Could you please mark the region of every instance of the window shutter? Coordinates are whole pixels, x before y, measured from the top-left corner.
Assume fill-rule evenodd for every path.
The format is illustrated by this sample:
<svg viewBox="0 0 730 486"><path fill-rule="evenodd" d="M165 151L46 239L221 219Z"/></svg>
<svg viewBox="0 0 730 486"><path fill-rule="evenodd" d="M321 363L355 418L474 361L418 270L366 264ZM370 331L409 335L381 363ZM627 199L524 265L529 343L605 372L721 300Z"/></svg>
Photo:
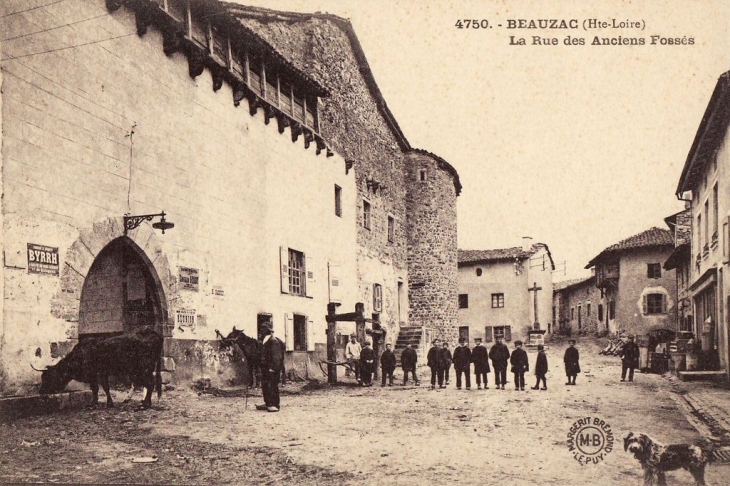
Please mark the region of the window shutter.
<svg viewBox="0 0 730 486"><path fill-rule="evenodd" d="M493 340L493 327L491 326L486 326L485 329L485 341L488 342L492 342Z"/></svg>
<svg viewBox="0 0 730 486"><path fill-rule="evenodd" d="M668 312L668 308L667 296L663 294L662 295L662 313L666 313Z"/></svg>
<svg viewBox="0 0 730 486"><path fill-rule="evenodd" d="M511 340L511 326L504 326L504 339L506 342L510 342Z"/></svg>
<svg viewBox="0 0 730 486"><path fill-rule="evenodd" d="M313 320L307 317L307 351L315 351L314 324Z"/></svg>
<svg viewBox="0 0 730 486"><path fill-rule="evenodd" d="M294 351L294 324L293 315L285 314L285 339L286 351Z"/></svg>
<svg viewBox="0 0 730 486"><path fill-rule="evenodd" d="M280 252L281 272L280 276L281 284L281 293L289 294L289 259L288 248L284 247L280 247Z"/></svg>
<svg viewBox="0 0 730 486"><path fill-rule="evenodd" d="M644 315L646 315L648 311L647 295L645 293L642 297L642 311Z"/></svg>
<svg viewBox="0 0 730 486"><path fill-rule="evenodd" d="M341 291L340 264L330 262L328 263L329 281L329 302L342 303Z"/></svg>
<svg viewBox="0 0 730 486"><path fill-rule="evenodd" d="M379 284L373 284L373 308L375 312L382 312L382 286Z"/></svg>
<svg viewBox="0 0 730 486"><path fill-rule="evenodd" d="M311 257L305 255L304 265L305 263L306 283L306 287L305 289L307 297L313 297L314 293L314 286L315 282L314 271L315 270L314 261Z"/></svg>

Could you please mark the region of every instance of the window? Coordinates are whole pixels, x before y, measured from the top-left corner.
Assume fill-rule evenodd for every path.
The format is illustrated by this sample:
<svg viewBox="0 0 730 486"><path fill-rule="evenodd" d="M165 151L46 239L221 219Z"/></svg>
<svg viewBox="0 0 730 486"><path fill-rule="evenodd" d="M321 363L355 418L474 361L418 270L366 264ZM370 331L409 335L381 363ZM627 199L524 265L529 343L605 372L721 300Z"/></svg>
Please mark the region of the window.
<svg viewBox="0 0 730 486"><path fill-rule="evenodd" d="M611 320L615 319L615 301L611 300L608 304L608 316L609 320Z"/></svg>
<svg viewBox="0 0 730 486"><path fill-rule="evenodd" d="M297 295L306 296L306 276L304 254L296 250L288 249L288 269L289 293L293 295Z"/></svg>
<svg viewBox="0 0 730 486"><path fill-rule="evenodd" d="M369 202L364 200L363 201L363 227L367 229L371 228L370 220L371 212L371 206Z"/></svg>
<svg viewBox="0 0 730 486"><path fill-rule="evenodd" d="M479 277L482 275L483 271L481 268L477 268L476 271L476 276Z"/></svg>
<svg viewBox="0 0 730 486"><path fill-rule="evenodd" d="M644 314L647 315L662 314L666 312L665 305L665 298L664 294L660 293L654 293L650 294L647 294L644 296L643 309Z"/></svg>
<svg viewBox="0 0 730 486"><path fill-rule="evenodd" d="M504 294L502 293L492 293L491 296L492 304L492 308L503 308L504 306Z"/></svg>
<svg viewBox="0 0 730 486"><path fill-rule="evenodd" d="M591 313L591 303L587 303L586 310L586 317L590 317Z"/></svg>
<svg viewBox="0 0 730 486"><path fill-rule="evenodd" d="M717 182L713 188L713 227L712 244L715 245L717 244L718 232L719 225L718 204L718 187Z"/></svg>
<svg viewBox="0 0 730 486"><path fill-rule="evenodd" d="M427 176L426 178L427 173L425 169L421 169L419 172L419 180L422 181L422 182L427 180Z"/></svg>
<svg viewBox="0 0 730 486"><path fill-rule="evenodd" d="M570 317L571 315L570 319L573 320L574 320L575 316L574 312L574 308L572 307L571 306L570 313Z"/></svg>
<svg viewBox="0 0 730 486"><path fill-rule="evenodd" d="M388 242L393 242L394 240L394 219L392 216L388 216L388 233L387 238L388 236Z"/></svg>
<svg viewBox="0 0 730 486"><path fill-rule="evenodd" d="M647 278L656 279L660 278L661 276L661 264L659 263L651 263L647 264Z"/></svg>
<svg viewBox="0 0 730 486"><path fill-rule="evenodd" d="M468 294L459 294L458 297L459 307L460 309L464 309L469 307L468 302Z"/></svg>
<svg viewBox="0 0 730 486"><path fill-rule="evenodd" d="M382 286L379 284L373 284L373 309L377 312L382 312Z"/></svg>
<svg viewBox="0 0 730 486"><path fill-rule="evenodd" d="M579 304L577 314L578 312L578 327L579 331L581 329L582 321L582 315L581 310L582 312L582 306L580 305Z"/></svg>
<svg viewBox="0 0 730 486"><path fill-rule="evenodd" d="M307 351L307 321L306 316L302 315L294 314L294 320L293 331L294 337L294 351Z"/></svg>
<svg viewBox="0 0 730 486"><path fill-rule="evenodd" d="M485 326L485 342L491 342L497 338L501 338L507 342L511 341L511 326Z"/></svg>
<svg viewBox="0 0 730 486"><path fill-rule="evenodd" d="M598 306L598 321L601 322L603 321L603 306L604 305L600 304Z"/></svg>
<svg viewBox="0 0 730 486"><path fill-rule="evenodd" d="M710 240L709 229L709 201L705 201L704 208L704 241L706 246L708 245Z"/></svg>
<svg viewBox="0 0 730 486"><path fill-rule="evenodd" d="M342 217L342 202L341 198L342 194L342 188L336 185L334 187L335 209L335 215L339 217Z"/></svg>

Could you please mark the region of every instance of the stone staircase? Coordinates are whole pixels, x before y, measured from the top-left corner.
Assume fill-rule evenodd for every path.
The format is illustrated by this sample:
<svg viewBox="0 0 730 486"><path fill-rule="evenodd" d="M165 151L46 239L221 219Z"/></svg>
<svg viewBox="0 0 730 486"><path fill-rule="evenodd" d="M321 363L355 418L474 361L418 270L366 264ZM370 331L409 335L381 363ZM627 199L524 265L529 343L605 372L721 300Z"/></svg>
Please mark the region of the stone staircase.
<svg viewBox="0 0 730 486"><path fill-rule="evenodd" d="M422 342L424 334L424 328L421 326L412 326L408 327L401 327L395 344L394 354L396 355L397 366L400 367L400 356L403 350L407 347L416 344L419 356L419 364L423 364L422 359L424 344Z"/></svg>

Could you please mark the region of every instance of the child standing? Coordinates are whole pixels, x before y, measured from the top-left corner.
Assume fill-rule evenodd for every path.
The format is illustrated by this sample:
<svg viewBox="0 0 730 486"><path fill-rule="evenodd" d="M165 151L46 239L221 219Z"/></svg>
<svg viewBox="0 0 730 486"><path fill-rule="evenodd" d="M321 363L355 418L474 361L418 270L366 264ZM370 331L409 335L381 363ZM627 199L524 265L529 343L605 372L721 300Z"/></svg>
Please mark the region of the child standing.
<svg viewBox="0 0 730 486"><path fill-rule="evenodd" d="M512 372L514 373L515 387L515 391L524 391L525 382L524 381L524 376L525 372L529 371L529 363L527 353L522 347L522 341L515 341L515 348L510 357L510 362L512 366Z"/></svg>
<svg viewBox="0 0 730 486"><path fill-rule="evenodd" d="M544 351L544 345L537 345L538 352L535 369L535 374L537 379L536 384L532 389L537 390L539 386L541 380L543 384L541 390L547 390L546 381L546 374L548 370L548 364L546 355Z"/></svg>

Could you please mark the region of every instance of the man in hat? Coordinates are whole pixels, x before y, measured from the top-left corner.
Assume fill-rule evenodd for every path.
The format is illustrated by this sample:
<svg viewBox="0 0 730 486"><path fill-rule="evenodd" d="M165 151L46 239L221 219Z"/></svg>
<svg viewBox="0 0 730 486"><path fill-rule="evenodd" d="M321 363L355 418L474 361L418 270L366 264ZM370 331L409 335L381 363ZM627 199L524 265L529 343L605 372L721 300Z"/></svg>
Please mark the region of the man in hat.
<svg viewBox="0 0 730 486"><path fill-rule="evenodd" d="M630 334L628 336L628 341L621 350L620 355L622 362L622 373L621 382L626 381L626 371L629 370L629 382L633 382L634 369L639 367L639 359L640 353L638 345L634 341L634 335Z"/></svg>
<svg viewBox="0 0 730 486"><path fill-rule="evenodd" d="M345 351L345 357L350 366L353 370L355 374L355 377L358 383L362 383L360 376L360 362L361 346L359 342L357 341L357 337L355 333L350 334L350 342L347 343Z"/></svg>
<svg viewBox="0 0 730 486"><path fill-rule="evenodd" d="M434 339L427 355L427 365L431 370L431 389L435 389L436 382L438 377L438 382L439 388L443 388L444 370L442 359L442 353L440 345L440 339Z"/></svg>
<svg viewBox="0 0 730 486"><path fill-rule="evenodd" d="M391 348L392 348L391 343L386 343L385 347L386 347L385 351L381 355L380 361L382 380L381 386L385 388L386 382L386 375L389 380L389 386L393 386L393 374L396 367L396 358L394 353Z"/></svg>
<svg viewBox="0 0 730 486"><path fill-rule="evenodd" d="M453 363L456 375L456 381L457 389L461 389L462 385L462 374L465 375L466 390L470 390L470 374L471 352L470 348L468 347L466 338L459 338L459 346L455 348L453 355Z"/></svg>
<svg viewBox="0 0 730 486"><path fill-rule="evenodd" d="M278 412L280 408L279 388L278 388L280 373L283 361L283 355L281 346L278 340L272 336L272 328L270 324L266 323L261 326L259 339L262 341L260 366L261 378L261 382L264 404L255 406L259 410L267 410L270 412Z"/></svg>
<svg viewBox="0 0 730 486"><path fill-rule="evenodd" d="M360 377L362 386L368 387L372 386L372 375L375 368L375 353L371 346L371 341L366 339L364 348L362 348L360 356Z"/></svg>
<svg viewBox="0 0 730 486"><path fill-rule="evenodd" d="M489 351L489 357L492 361L492 365L495 373L495 377L496 389L505 389L506 379L506 371L508 362L510 358L510 352L506 345L502 341L502 337L498 336L495 343Z"/></svg>
<svg viewBox="0 0 730 486"><path fill-rule="evenodd" d="M416 349L418 345L414 343L410 347L406 347L401 354L401 365L404 373L403 382L404 387L407 383L409 370L410 371L416 386L420 386L420 382L417 376L416 371L417 361L418 357Z"/></svg>
<svg viewBox="0 0 730 486"><path fill-rule="evenodd" d="M515 390L524 391L525 382L524 379L524 375L529 369L529 363L527 353L522 347L522 341L518 340L515 343L515 350L511 353L510 362L512 366L512 371L514 374Z"/></svg>
<svg viewBox="0 0 730 486"><path fill-rule="evenodd" d="M575 385L577 375L580 371L579 358L579 352L575 346L576 341L573 339L568 340L569 346L566 350L564 356L564 363L566 375L568 379L566 385Z"/></svg>
<svg viewBox="0 0 730 486"><path fill-rule="evenodd" d="M442 354L442 361L444 369L444 383L446 387L449 383L450 370L453 358L447 342L444 342L441 350Z"/></svg>
<svg viewBox="0 0 730 486"><path fill-rule="evenodd" d="M488 389L488 374L490 371L489 361L487 349L482 344L482 338L475 338L475 346L472 350L472 361L474 364L474 369L476 377L477 388L481 390L482 386L481 383L484 382L484 390Z"/></svg>

